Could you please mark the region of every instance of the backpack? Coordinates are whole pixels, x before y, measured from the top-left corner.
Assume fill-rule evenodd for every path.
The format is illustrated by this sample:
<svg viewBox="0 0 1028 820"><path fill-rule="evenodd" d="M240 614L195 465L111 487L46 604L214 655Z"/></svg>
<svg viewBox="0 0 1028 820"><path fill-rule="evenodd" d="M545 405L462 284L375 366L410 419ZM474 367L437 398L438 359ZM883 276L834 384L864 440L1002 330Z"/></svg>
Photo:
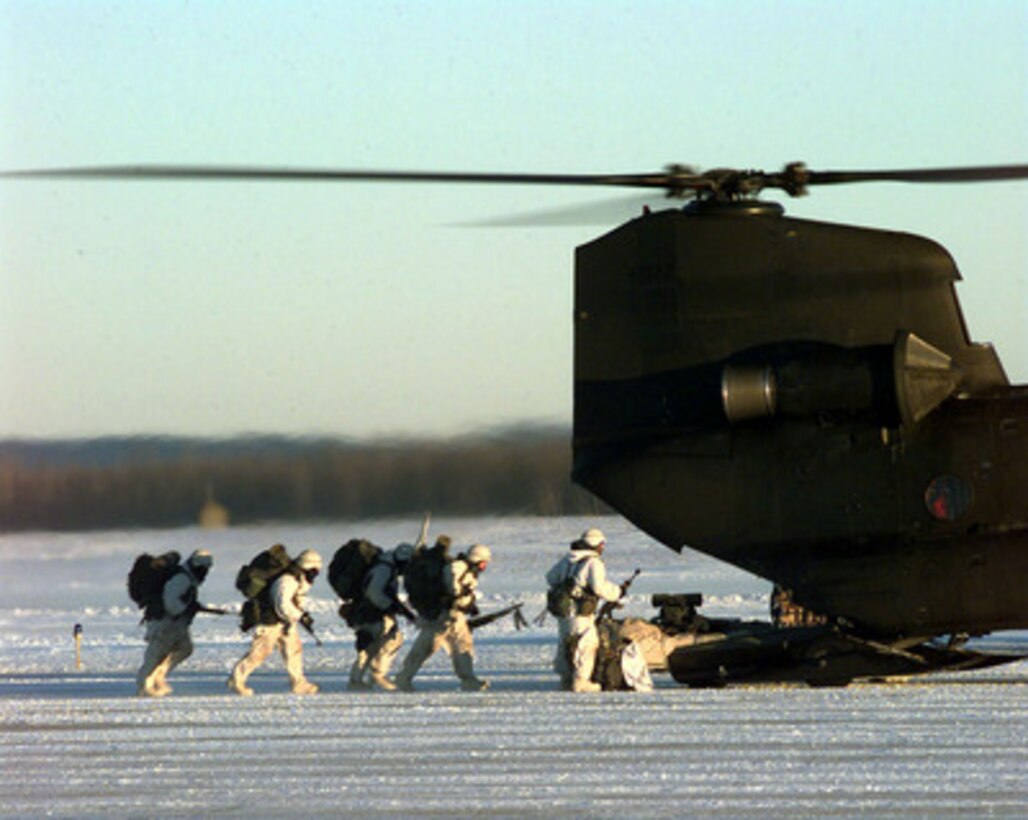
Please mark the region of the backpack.
<svg viewBox="0 0 1028 820"><path fill-rule="evenodd" d="M246 599L241 610L241 631L246 632L262 621L270 605L269 593L271 584L289 568L292 560L284 546L280 544L275 545L261 552L248 564L242 566L237 574L235 585Z"/></svg>
<svg viewBox="0 0 1028 820"><path fill-rule="evenodd" d="M180 554L175 551L170 551L158 556L144 553L136 558L128 575L127 584L129 597L144 611L143 620L147 621L159 619L164 616L163 595L164 586L180 568Z"/></svg>
<svg viewBox="0 0 1028 820"><path fill-rule="evenodd" d="M351 539L337 550L330 563L328 571L328 582L342 600L353 602L363 597L364 581L369 570L382 554L382 549L365 539Z"/></svg>
<svg viewBox="0 0 1028 820"><path fill-rule="evenodd" d="M600 684L602 691L619 691L629 689L625 682L622 666L622 652L631 642L622 639L619 632L620 624L609 621L598 626L597 634L599 641L592 680Z"/></svg>
<svg viewBox="0 0 1028 820"><path fill-rule="evenodd" d="M438 541L435 545L429 548L421 547L414 554L407 566L404 575L404 586L410 603L420 616L429 620L435 619L450 606L452 594L444 582L443 571L445 567L451 560L448 554L448 543Z"/></svg>
<svg viewBox="0 0 1028 820"><path fill-rule="evenodd" d="M591 558L570 562L566 576L558 583L550 587L547 592L547 612L556 617L583 616L590 616L595 614L598 604L598 597L588 588L578 586L578 577L582 568Z"/></svg>
<svg viewBox="0 0 1028 820"><path fill-rule="evenodd" d="M568 617L574 613L576 608L575 601L571 594L575 586L575 581L573 573L559 583L552 586L547 590L546 609L549 614L559 618Z"/></svg>

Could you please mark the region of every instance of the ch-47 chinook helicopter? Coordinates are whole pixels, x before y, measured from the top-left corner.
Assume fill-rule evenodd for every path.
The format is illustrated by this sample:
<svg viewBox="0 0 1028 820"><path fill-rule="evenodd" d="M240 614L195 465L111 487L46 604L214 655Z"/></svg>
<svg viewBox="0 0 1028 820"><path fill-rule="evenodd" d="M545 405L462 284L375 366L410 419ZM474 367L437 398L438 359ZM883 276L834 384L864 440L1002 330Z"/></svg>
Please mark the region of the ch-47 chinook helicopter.
<svg viewBox="0 0 1028 820"><path fill-rule="evenodd" d="M767 188L798 195L815 185L878 181L960 183L1028 178L1028 166L876 171L812 171L797 162L778 172L717 170L698 174L678 165L654 174L578 175L320 170L194 166L113 166L8 173L4 176L146 179L453 182L654 188L690 202L685 207L645 213L577 249L574 314L574 479L672 550L687 545L773 581L801 607L821 616L819 625L773 631L746 631L672 654L669 669L682 682L767 679L838 683L861 677L988 665L1002 659L962 648L963 637L1028 626L1028 386L1011 386L992 346L970 341L953 286L960 276L948 251L929 239L902 233L788 218L779 204L757 198Z"/></svg>

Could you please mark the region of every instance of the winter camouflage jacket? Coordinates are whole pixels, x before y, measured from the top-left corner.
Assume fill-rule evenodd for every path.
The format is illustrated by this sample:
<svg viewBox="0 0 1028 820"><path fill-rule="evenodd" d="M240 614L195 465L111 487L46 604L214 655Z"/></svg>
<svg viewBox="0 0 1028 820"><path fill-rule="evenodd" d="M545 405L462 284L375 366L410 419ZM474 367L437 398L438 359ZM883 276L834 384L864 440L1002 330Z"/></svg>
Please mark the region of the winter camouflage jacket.
<svg viewBox="0 0 1028 820"><path fill-rule="evenodd" d="M271 587L270 592L271 600L276 614L280 621L289 624L295 624L300 620L306 610L307 604L306 596L311 588L310 582L301 574L299 578L291 572L287 571L277 578Z"/></svg>
<svg viewBox="0 0 1028 820"><path fill-rule="evenodd" d="M468 613L476 610L477 590L477 576L468 562L462 557L457 557L445 565L443 572L444 584L452 596L451 612L455 611L463 613Z"/></svg>
<svg viewBox="0 0 1028 820"><path fill-rule="evenodd" d="M562 558L547 572L546 581L552 587L560 584L570 577L574 578L574 586L571 593L573 598L580 598L591 594L605 601L613 602L619 600L622 594L620 586L608 579L604 563L598 554L590 549L573 549Z"/></svg>
<svg viewBox="0 0 1028 820"><path fill-rule="evenodd" d="M376 561L368 572L364 585L364 600L380 614L392 611L396 606L398 599L398 586L399 572L392 552L386 552Z"/></svg>
<svg viewBox="0 0 1028 820"><path fill-rule="evenodd" d="M190 570L188 564L182 564L179 568L165 584L162 591L162 602L166 618L179 619L192 614L191 610L197 599L197 590L199 583Z"/></svg>

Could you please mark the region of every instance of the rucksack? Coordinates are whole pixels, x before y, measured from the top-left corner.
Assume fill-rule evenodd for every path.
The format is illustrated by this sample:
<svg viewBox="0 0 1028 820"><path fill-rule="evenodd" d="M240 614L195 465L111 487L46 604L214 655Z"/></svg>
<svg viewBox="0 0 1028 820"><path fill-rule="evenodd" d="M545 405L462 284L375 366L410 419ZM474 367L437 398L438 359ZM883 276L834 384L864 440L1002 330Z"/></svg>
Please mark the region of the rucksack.
<svg viewBox="0 0 1028 820"><path fill-rule="evenodd" d="M179 570L181 557L177 551L170 551L157 556L146 553L139 555L135 560L127 578L128 596L144 611L143 619L147 621L159 619L164 616L163 591L165 584Z"/></svg>
<svg viewBox="0 0 1028 820"><path fill-rule="evenodd" d="M564 579L547 590L547 612L556 617L568 617L572 615L585 616L590 616L595 613L598 605L598 598L591 589L578 587L577 580L583 562L577 561L572 563L568 569L568 573ZM579 595L573 595L577 588Z"/></svg>
<svg viewBox="0 0 1028 820"><path fill-rule="evenodd" d="M241 619L240 628L245 633L262 621L262 611L271 605L267 594L272 583L290 567L291 559L285 547L281 544L277 544L261 552L248 564L242 566L237 574L235 585L246 599L241 610Z"/></svg>
<svg viewBox="0 0 1028 820"><path fill-rule="evenodd" d="M546 606L547 612L556 617L568 617L574 613L576 605L571 593L575 586L574 574L572 574L559 583L549 587L547 591Z"/></svg>
<svg viewBox="0 0 1028 820"><path fill-rule="evenodd" d="M382 549L366 539L351 539L337 550L330 563L328 571L328 582L342 600L352 602L356 601L363 596L364 581L370 568L382 554Z"/></svg>
<svg viewBox="0 0 1028 820"><path fill-rule="evenodd" d="M600 684L603 691L617 691L629 688L625 684L622 666L622 652L630 642L622 639L619 633L620 624L610 621L598 626L597 632L599 643L595 658L594 672L591 679Z"/></svg>
<svg viewBox="0 0 1028 820"><path fill-rule="evenodd" d="M429 548L422 547L416 550L408 564L404 573L404 586L410 603L420 616L429 620L435 619L450 605L452 594L444 582L444 568L451 560L448 554L448 544L438 541L435 545Z"/></svg>

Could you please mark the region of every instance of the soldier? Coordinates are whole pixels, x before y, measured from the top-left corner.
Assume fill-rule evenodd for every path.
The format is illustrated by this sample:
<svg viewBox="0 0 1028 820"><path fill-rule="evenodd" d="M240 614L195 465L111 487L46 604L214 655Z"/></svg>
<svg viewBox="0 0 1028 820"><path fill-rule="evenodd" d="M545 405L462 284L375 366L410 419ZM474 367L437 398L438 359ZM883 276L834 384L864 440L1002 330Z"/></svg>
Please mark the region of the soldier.
<svg viewBox="0 0 1028 820"><path fill-rule="evenodd" d="M306 679L303 669L302 646L298 632L299 624L311 628L313 620L306 610L306 596L322 567L321 555L312 550L304 550L291 563L287 569L272 582L269 592L270 607L262 609L251 646L247 654L237 662L228 681L228 688L244 696L252 696L254 691L245 684L253 670L261 665L277 646L283 657L293 693L303 695L318 693L319 687Z"/></svg>
<svg viewBox="0 0 1028 820"><path fill-rule="evenodd" d="M418 620L419 632L403 663L402 669L395 679L396 688L405 691L413 691L413 679L425 661L441 647L445 646L451 657L454 670L464 691L480 691L488 688L488 681L475 677L473 669L473 638L467 622L467 615L477 615L476 595L479 575L486 570L491 560L491 551L484 544L474 544L469 551L444 564L442 571L442 583L447 592L442 612L432 619L419 612Z"/></svg>
<svg viewBox="0 0 1028 820"><path fill-rule="evenodd" d="M165 681L169 673L192 654L193 648L190 633L190 624L201 607L197 600L198 587L205 579L212 564L212 554L204 548L194 552L165 583L161 592L163 616L147 621L146 635L147 647L142 665L137 675L137 694L146 697L161 697L171 693L173 688Z"/></svg>
<svg viewBox="0 0 1028 820"><path fill-rule="evenodd" d="M561 688L566 691L585 692L599 691L601 686L592 680L599 643L595 620L599 600L617 602L622 596L622 588L607 579L605 566L601 558L605 545L605 535L598 529L590 528L579 539L571 544L570 552L558 561L547 573L546 579L551 588L565 585L571 598L570 612L558 618L558 640L553 669L560 675Z"/></svg>
<svg viewBox="0 0 1028 820"><path fill-rule="evenodd" d="M398 627L396 615L401 613L413 620L414 616L399 599L399 581L414 552L413 545L404 543L379 557L368 572L363 582L363 597L356 607L352 618L356 636L357 658L350 670L349 689L368 689L373 685L385 690L395 690L395 684L387 678L388 671L403 642L403 637ZM370 683L366 678L370 672Z"/></svg>

